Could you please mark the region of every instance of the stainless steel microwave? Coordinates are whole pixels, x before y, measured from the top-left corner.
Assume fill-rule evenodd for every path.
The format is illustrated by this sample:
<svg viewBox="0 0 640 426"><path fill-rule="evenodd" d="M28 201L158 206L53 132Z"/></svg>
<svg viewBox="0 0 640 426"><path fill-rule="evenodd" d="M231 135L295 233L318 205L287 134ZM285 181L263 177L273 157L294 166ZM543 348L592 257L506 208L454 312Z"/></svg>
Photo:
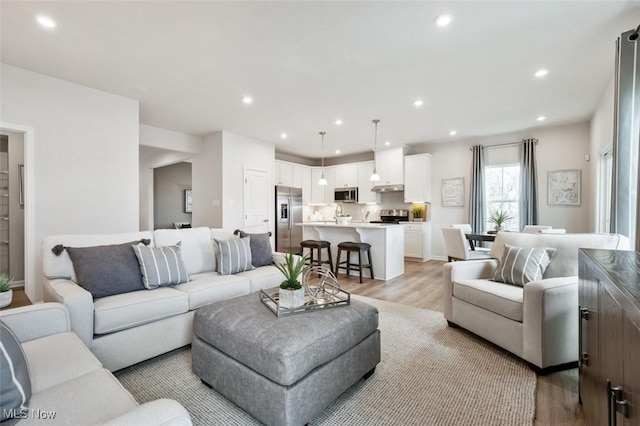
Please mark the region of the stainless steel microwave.
<svg viewBox="0 0 640 426"><path fill-rule="evenodd" d="M353 187L351 188L336 188L334 191L334 199L336 202L349 203L356 203L358 200L358 188Z"/></svg>

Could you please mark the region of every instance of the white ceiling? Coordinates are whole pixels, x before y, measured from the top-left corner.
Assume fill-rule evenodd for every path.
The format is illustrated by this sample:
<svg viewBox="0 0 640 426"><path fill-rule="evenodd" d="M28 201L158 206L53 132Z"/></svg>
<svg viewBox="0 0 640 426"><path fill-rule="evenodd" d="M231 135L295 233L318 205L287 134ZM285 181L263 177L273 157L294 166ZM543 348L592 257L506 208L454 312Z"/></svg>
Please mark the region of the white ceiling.
<svg viewBox="0 0 640 426"><path fill-rule="evenodd" d="M348 155L373 149L373 118L381 119L378 142L391 141L393 145L440 142L586 120L590 117L613 74L615 37L640 23L639 1L357 2L141 2L1 1L1 55L2 62L139 100L141 123L198 135L222 129L275 143L278 151L308 157L320 157L320 131L326 131L326 156L334 155L335 148ZM59 24L53 31L42 28L33 20L36 14L47 14ZM453 14L453 23L444 29L433 25L434 17L443 13ZM533 78L534 71L543 66L551 71L545 79ZM252 106L241 103L245 94L254 97ZM425 100L421 108L412 106L415 99ZM333 123L339 117L345 122L340 128ZM535 118L541 114L548 118L541 124ZM453 138L448 135L451 128L459 133ZM289 134L286 140L279 138L282 132Z"/></svg>

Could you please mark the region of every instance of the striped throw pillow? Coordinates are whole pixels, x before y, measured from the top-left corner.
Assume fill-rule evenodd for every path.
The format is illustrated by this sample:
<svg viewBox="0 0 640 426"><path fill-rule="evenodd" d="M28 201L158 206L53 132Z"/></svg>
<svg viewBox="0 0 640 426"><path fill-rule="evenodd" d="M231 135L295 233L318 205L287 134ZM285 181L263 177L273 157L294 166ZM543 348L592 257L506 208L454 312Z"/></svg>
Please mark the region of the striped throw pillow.
<svg viewBox="0 0 640 426"><path fill-rule="evenodd" d="M505 244L505 248L502 259L499 264L493 278L494 281L520 286L523 286L528 283L542 278L545 271L556 252L556 248L524 248L511 246Z"/></svg>
<svg viewBox="0 0 640 426"><path fill-rule="evenodd" d="M6 420L17 418L24 414L31 394L31 386L28 365L22 347L14 333L4 322L0 321L0 420L4 426ZM11 421L6 423L13 424Z"/></svg>
<svg viewBox="0 0 640 426"><path fill-rule="evenodd" d="M138 259L143 279L144 286L148 289L154 289L163 286L175 285L188 282L189 278L182 259L180 246L148 247L141 245L133 245L133 249Z"/></svg>
<svg viewBox="0 0 640 426"><path fill-rule="evenodd" d="M252 265L252 257L249 237L243 238L235 238L227 240L214 240L218 246L218 257L217 262L219 275L227 275L254 269Z"/></svg>

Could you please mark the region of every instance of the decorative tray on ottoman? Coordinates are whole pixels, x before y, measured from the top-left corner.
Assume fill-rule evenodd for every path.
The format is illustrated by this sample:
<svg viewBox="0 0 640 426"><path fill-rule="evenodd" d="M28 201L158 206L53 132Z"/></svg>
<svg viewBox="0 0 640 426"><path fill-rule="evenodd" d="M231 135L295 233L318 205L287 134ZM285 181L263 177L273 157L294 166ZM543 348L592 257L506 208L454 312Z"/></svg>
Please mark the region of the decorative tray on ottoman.
<svg viewBox="0 0 640 426"><path fill-rule="evenodd" d="M260 298L263 304L267 306L276 316L281 317L321 309L327 309L350 305L350 293L340 289L336 294L325 293L321 299L313 299L310 295L305 293L305 302L303 306L292 308L283 308L279 306L279 287L264 290L260 290Z"/></svg>

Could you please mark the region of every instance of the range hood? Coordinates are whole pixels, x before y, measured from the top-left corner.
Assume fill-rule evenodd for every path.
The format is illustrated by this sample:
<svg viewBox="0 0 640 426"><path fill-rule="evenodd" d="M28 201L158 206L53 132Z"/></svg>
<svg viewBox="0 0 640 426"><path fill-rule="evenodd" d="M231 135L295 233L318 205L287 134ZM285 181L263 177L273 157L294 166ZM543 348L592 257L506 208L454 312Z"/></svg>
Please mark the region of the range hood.
<svg viewBox="0 0 640 426"><path fill-rule="evenodd" d="M373 192L382 192L380 193L389 192L403 192L404 190L404 185L400 184L398 185L377 185L371 188L372 193Z"/></svg>

